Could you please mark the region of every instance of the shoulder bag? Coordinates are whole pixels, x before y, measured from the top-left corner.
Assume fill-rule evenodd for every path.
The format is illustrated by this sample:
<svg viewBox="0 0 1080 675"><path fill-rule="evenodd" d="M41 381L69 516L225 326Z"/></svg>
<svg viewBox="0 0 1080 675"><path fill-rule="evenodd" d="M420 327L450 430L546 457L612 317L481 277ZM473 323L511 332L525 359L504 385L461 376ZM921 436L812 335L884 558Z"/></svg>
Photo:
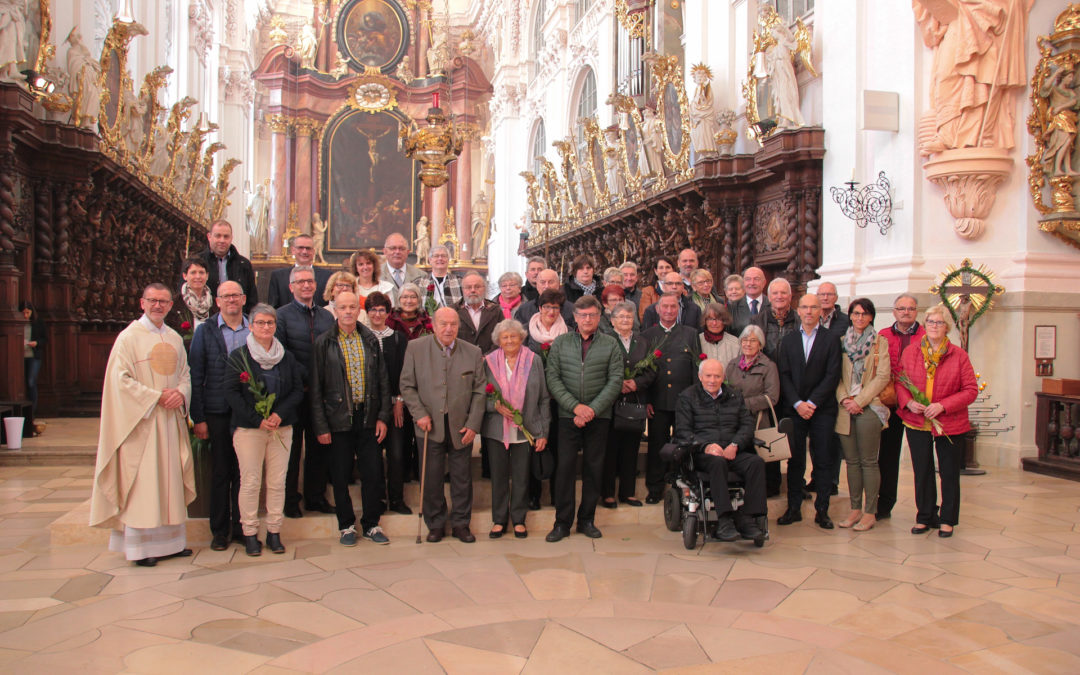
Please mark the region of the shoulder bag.
<svg viewBox="0 0 1080 675"><path fill-rule="evenodd" d="M883 390L877 395L882 404L889 408L895 408L898 404L894 382L890 372L890 377L889 381ZM871 374L871 381L876 374L878 358L877 357L880 340L875 340L871 355L873 367Z"/></svg>
<svg viewBox="0 0 1080 675"><path fill-rule="evenodd" d="M755 444L757 452L765 462L772 462L789 459L791 455L788 438L786 434L779 431L777 427L778 420L771 400L766 396L766 400L769 404L773 426L755 429L755 438L765 444L763 448L760 444ZM759 411L757 418L757 426L760 426L760 419L763 411Z"/></svg>

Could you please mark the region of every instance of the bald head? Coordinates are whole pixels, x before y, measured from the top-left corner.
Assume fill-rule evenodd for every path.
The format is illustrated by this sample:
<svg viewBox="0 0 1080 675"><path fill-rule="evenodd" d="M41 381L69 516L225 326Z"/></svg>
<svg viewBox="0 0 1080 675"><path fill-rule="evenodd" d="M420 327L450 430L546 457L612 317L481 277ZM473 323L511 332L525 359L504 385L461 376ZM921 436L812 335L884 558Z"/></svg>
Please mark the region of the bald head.
<svg viewBox="0 0 1080 675"><path fill-rule="evenodd" d="M759 298L765 289L765 273L760 267L751 267L744 271L743 277L745 292L746 295L753 299Z"/></svg>
<svg viewBox="0 0 1080 675"><path fill-rule="evenodd" d="M720 391L724 376L724 366L719 360L713 359L706 359L700 363L698 371L699 380L706 392L715 397Z"/></svg>
<svg viewBox="0 0 1080 675"><path fill-rule="evenodd" d="M553 289L558 289L560 284L558 273L552 269L548 268L540 271L536 280L536 285L538 293L542 293L546 290Z"/></svg>
<svg viewBox="0 0 1080 675"><path fill-rule="evenodd" d="M390 234L386 239L384 245L384 256L388 264L395 269L399 269L404 267L406 263L409 250L408 243L403 235L395 232Z"/></svg>
<svg viewBox="0 0 1080 675"><path fill-rule="evenodd" d="M337 318L338 327L342 331L349 334L356 330L357 320L360 311L358 295L350 291L342 291L337 293L334 299L334 307Z"/></svg>
<svg viewBox="0 0 1080 675"><path fill-rule="evenodd" d="M448 307L441 307L434 313L433 325L436 338L444 347L448 347L453 344L457 336L459 321L459 315L455 309Z"/></svg>

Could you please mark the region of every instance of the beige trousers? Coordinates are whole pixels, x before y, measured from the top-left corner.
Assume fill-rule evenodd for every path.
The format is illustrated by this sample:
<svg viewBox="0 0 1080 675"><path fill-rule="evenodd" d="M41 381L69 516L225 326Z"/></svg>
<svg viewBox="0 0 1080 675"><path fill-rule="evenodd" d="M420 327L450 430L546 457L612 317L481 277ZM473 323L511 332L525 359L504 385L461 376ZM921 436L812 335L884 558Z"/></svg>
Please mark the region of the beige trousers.
<svg viewBox="0 0 1080 675"><path fill-rule="evenodd" d="M281 529L285 496L285 484L293 430L291 426L278 428L277 433L260 429L237 428L233 437L233 444L238 460L241 475L239 497L240 519L244 535L249 536L257 534L259 525L258 510L264 463L266 471L266 524L268 532L279 533Z"/></svg>

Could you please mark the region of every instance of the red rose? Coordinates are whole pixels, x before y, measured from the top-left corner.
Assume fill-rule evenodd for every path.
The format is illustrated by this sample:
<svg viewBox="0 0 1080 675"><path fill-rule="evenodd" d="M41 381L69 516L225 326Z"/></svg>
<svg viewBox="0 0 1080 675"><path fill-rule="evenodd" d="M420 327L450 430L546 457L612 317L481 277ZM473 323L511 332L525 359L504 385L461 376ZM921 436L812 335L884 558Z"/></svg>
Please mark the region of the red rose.
<svg viewBox="0 0 1080 675"><path fill-rule="evenodd" d="M427 291L430 292L434 292L435 289L435 285L432 283L427 286Z"/></svg>
<svg viewBox="0 0 1080 675"><path fill-rule="evenodd" d="M239 378L242 383L246 383L250 381L250 377L249 373L245 371L241 371L239 375Z"/></svg>
<svg viewBox="0 0 1080 675"><path fill-rule="evenodd" d="M706 354L702 353L700 353L698 358L703 361L707 359L708 358Z"/></svg>
<svg viewBox="0 0 1080 675"><path fill-rule="evenodd" d="M186 331L191 329L191 323L188 321L183 321L180 325L181 330L182 330Z"/></svg>
<svg viewBox="0 0 1080 675"><path fill-rule="evenodd" d="M544 342L541 346L542 351L549 351L551 347L551 343Z"/></svg>
<svg viewBox="0 0 1080 675"><path fill-rule="evenodd" d="M495 387L492 383L488 383L485 388L486 393L490 395L494 393L495 391Z"/></svg>
<svg viewBox="0 0 1080 675"><path fill-rule="evenodd" d="M654 350L653 355L655 358L659 358L663 355L662 354L661 350L658 349Z"/></svg>

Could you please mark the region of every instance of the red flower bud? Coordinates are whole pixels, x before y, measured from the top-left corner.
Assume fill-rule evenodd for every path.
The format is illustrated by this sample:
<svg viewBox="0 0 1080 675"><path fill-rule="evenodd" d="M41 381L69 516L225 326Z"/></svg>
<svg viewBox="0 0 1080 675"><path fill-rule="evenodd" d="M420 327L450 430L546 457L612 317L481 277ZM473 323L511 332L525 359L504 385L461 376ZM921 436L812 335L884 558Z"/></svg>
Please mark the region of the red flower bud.
<svg viewBox="0 0 1080 675"><path fill-rule="evenodd" d="M486 393L490 395L494 393L495 391L495 387L492 383L488 383L485 388Z"/></svg>
<svg viewBox="0 0 1080 675"><path fill-rule="evenodd" d="M658 349L654 350L653 355L655 358L659 358L663 355L662 354L661 350Z"/></svg>
<svg viewBox="0 0 1080 675"><path fill-rule="evenodd" d="M434 292L435 288L435 284L431 283L427 286L427 291L430 292Z"/></svg>
<svg viewBox="0 0 1080 675"><path fill-rule="evenodd" d="M541 345L541 349L544 351L549 351L551 347L551 343L546 342Z"/></svg>
<svg viewBox="0 0 1080 675"><path fill-rule="evenodd" d="M246 383L250 381L250 376L248 372L247 371L243 371L239 373L239 378L242 383Z"/></svg>
<svg viewBox="0 0 1080 675"><path fill-rule="evenodd" d="M706 354L702 353L700 354L699 355L699 359L703 361L707 359L708 358Z"/></svg>
<svg viewBox="0 0 1080 675"><path fill-rule="evenodd" d="M183 321L180 325L181 329L186 331L191 329L191 323L188 321Z"/></svg>

